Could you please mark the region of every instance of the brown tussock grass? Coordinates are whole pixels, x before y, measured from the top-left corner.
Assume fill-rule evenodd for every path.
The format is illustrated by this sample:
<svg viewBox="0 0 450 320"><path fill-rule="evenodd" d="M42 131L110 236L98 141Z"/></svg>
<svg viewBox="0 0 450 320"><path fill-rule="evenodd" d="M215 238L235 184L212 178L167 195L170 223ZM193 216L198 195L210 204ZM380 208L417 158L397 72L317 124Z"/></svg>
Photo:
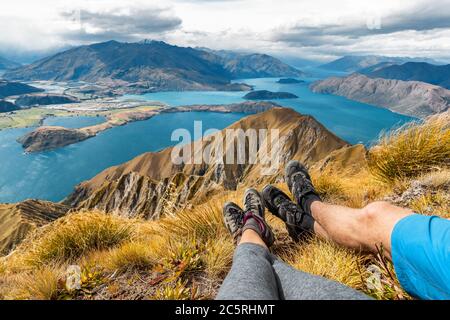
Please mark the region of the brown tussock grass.
<svg viewBox="0 0 450 320"><path fill-rule="evenodd" d="M378 144L370 150L368 163L371 173L379 180L386 183L393 183L397 180L412 178L431 171L441 168L448 168L450 164L450 122L448 116L443 115L439 117L434 116L421 124L414 123L406 125L398 129L382 135Z"/></svg>

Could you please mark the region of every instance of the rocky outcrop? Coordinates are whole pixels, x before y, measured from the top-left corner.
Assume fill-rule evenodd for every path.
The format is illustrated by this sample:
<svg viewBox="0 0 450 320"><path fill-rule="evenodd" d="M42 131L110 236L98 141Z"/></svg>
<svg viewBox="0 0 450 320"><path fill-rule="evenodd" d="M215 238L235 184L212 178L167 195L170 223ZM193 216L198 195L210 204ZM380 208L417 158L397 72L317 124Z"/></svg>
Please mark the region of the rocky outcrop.
<svg viewBox="0 0 450 320"><path fill-rule="evenodd" d="M21 107L29 107L42 105L63 104L72 103L76 103L80 101L73 96L62 94L39 93L37 94L28 94L22 95L15 100L15 104Z"/></svg>
<svg viewBox="0 0 450 320"><path fill-rule="evenodd" d="M58 148L85 140L92 136L89 134L78 129L68 129L63 127L47 126L43 126L19 138L17 142L21 143L26 152L37 152L50 150Z"/></svg>
<svg viewBox="0 0 450 320"><path fill-rule="evenodd" d="M37 200L27 200L23 202L15 204L0 204L0 255L6 254L22 241L30 231L53 221L66 214L70 208L67 206L50 202Z"/></svg>
<svg viewBox="0 0 450 320"><path fill-rule="evenodd" d="M299 97L294 94L286 92L273 92L266 90L258 90L256 91L252 91L248 93L243 97L244 99L253 100L263 100L282 99L294 99Z"/></svg>
<svg viewBox="0 0 450 320"><path fill-rule="evenodd" d="M444 112L449 109L450 101L450 91L438 86L416 81L404 81L376 78L372 78L356 73L345 77L334 77L313 83L310 88L314 92L333 94L346 97L350 99L382 107L386 108L398 113L419 117L425 117L434 114Z"/></svg>
<svg viewBox="0 0 450 320"><path fill-rule="evenodd" d="M298 159L309 166L324 158L332 152L349 145L325 128L312 117L301 115L291 109L283 108L273 108L268 111L244 118L224 130L220 139L208 138L203 141L203 148L198 148L200 141L194 142L188 146L193 150L190 164L173 164L171 156L173 148L168 148L156 153L147 153L119 166L109 168L90 180L82 183L76 187L74 192L63 203L79 208L95 208L123 216L142 217L153 219L175 212L177 208L193 203L203 202L213 194L227 190L234 190L244 184L255 186L280 180L283 176L282 169L287 161L293 158ZM236 150L235 141L224 138L226 129L267 129L279 129L281 146L277 149L265 140L259 142L256 147L256 157L273 152L280 156L280 163L267 176L266 165L260 162L251 164L248 160L241 164L226 162L225 155L231 150ZM216 159L221 158L224 162L201 163L195 164L193 160L200 151L209 150L214 156L219 144L223 147L221 155ZM247 158L250 150L246 149Z"/></svg>

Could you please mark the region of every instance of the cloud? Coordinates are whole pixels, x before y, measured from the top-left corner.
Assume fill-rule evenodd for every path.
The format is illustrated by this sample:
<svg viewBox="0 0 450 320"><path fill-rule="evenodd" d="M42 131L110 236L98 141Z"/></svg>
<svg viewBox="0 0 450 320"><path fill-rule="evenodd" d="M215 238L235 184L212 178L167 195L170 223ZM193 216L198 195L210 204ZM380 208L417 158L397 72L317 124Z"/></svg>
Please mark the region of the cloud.
<svg viewBox="0 0 450 320"><path fill-rule="evenodd" d="M144 38L150 35L159 34L179 28L182 24L182 20L173 14L169 9L148 7L147 8L127 7L116 8L100 11L91 11L84 9L61 12L61 17L70 21L75 28L64 31L62 35L65 39L72 40L78 40L84 42L110 40L112 39L126 41L132 41Z"/></svg>
<svg viewBox="0 0 450 320"><path fill-rule="evenodd" d="M2 2L0 13L0 29L9 31L0 33L0 51L46 51L69 46L74 46L113 39L130 42L148 38L166 41L181 46L197 46L274 54L284 54L303 58L328 60L344 54L372 54L417 56L421 55L450 60L450 0L365 0L276 0L76 0L16 0Z"/></svg>
<svg viewBox="0 0 450 320"><path fill-rule="evenodd" d="M311 47L326 45L345 46L360 40L361 38L379 35L389 35L395 33L410 31L417 31L422 32L440 29L446 29L450 28L450 10L446 9L450 6L450 1L445 0L443 1L434 3L430 2L417 4L409 8L404 8L400 11L384 15L375 11L362 15L358 18L353 17L344 17L338 22L312 25L300 22L290 26L281 27L273 30L270 40L285 42L291 45Z"/></svg>

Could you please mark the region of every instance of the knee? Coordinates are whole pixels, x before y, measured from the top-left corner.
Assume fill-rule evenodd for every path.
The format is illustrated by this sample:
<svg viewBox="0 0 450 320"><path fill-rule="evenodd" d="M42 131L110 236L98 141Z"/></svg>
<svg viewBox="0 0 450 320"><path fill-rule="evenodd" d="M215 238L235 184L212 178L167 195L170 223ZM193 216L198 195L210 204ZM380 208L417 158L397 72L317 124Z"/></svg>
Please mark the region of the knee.
<svg viewBox="0 0 450 320"><path fill-rule="evenodd" d="M391 206L391 204L387 202L383 201L376 201L378 202L373 202L367 205L363 208L361 209L360 222L366 227L370 227L376 225L376 224L382 215L384 213L388 211Z"/></svg>

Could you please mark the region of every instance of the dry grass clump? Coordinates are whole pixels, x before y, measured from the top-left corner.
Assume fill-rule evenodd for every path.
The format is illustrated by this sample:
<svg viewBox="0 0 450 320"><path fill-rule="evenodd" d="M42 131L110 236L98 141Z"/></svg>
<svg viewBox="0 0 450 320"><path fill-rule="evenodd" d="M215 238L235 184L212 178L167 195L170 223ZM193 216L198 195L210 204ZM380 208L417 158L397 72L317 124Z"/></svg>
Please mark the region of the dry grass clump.
<svg viewBox="0 0 450 320"><path fill-rule="evenodd" d="M419 196L410 202L409 207L415 212L428 215L437 215L446 218L450 218L450 198L447 192L440 191L436 192L429 192Z"/></svg>
<svg viewBox="0 0 450 320"><path fill-rule="evenodd" d="M132 241L124 243L118 247L109 250L100 254L94 255L90 257L90 262L99 259L101 265L107 270L125 272L132 269L138 269L143 270L151 268L156 263L154 255L152 251L152 247L147 244L149 243Z"/></svg>
<svg viewBox="0 0 450 320"><path fill-rule="evenodd" d="M159 224L160 235L168 232L181 238L186 237L194 237L199 240L207 240L216 238L222 236L228 236L228 232L223 223L222 206L224 202L220 199L215 199L204 204L197 206L193 209L187 209L179 211L174 217L162 219Z"/></svg>
<svg viewBox="0 0 450 320"><path fill-rule="evenodd" d="M109 215L99 212L90 212L89 211L72 214L58 220L44 228L37 234L32 236L19 247L16 256L22 258L20 262L26 265L38 265L61 262L70 262L92 251L111 248L119 245L132 237L133 233L132 225L133 221L131 220Z"/></svg>
<svg viewBox="0 0 450 320"><path fill-rule="evenodd" d="M0 297L3 299L21 299L44 300L53 300L58 298L60 293L59 284L64 275L64 272L61 266L53 265L49 265L44 267L35 269L15 275L5 276L0 283Z"/></svg>
<svg viewBox="0 0 450 320"><path fill-rule="evenodd" d="M360 208L368 204L369 202L381 199L392 191L392 187L379 182L364 168L359 173L347 173L345 172L339 173L327 170L319 172L312 172L312 181L317 191L323 200L330 203L348 206L354 208Z"/></svg>
<svg viewBox="0 0 450 320"><path fill-rule="evenodd" d="M372 174L381 181L387 183L392 183L398 180L406 179L414 177L437 168L448 168L450 164L450 122L448 116L433 117L422 123L416 123L408 124L398 129L385 134L380 139L379 143L370 150L368 162Z"/></svg>
<svg viewBox="0 0 450 320"><path fill-rule="evenodd" d="M321 276L340 282L356 289L366 289L361 272L365 269L364 265L367 258L354 252L338 246L330 242L313 237L310 241L299 244L289 251L282 255L283 260L300 270L313 274Z"/></svg>
<svg viewBox="0 0 450 320"><path fill-rule="evenodd" d="M168 283L158 288L152 297L149 297L153 300L190 300L195 299L195 291L187 287L187 283L180 280L172 283Z"/></svg>
<svg viewBox="0 0 450 320"><path fill-rule="evenodd" d="M235 247L233 243L229 239L223 238L216 239L212 239L205 245L208 249L205 253L203 258L206 273L209 278L214 280L223 279L229 271L232 262L232 258L234 251Z"/></svg>
<svg viewBox="0 0 450 320"><path fill-rule="evenodd" d="M323 199L333 200L341 199L345 198L344 186L343 185L342 180L336 172L325 171L318 174L312 176L312 180L317 192L318 192Z"/></svg>

